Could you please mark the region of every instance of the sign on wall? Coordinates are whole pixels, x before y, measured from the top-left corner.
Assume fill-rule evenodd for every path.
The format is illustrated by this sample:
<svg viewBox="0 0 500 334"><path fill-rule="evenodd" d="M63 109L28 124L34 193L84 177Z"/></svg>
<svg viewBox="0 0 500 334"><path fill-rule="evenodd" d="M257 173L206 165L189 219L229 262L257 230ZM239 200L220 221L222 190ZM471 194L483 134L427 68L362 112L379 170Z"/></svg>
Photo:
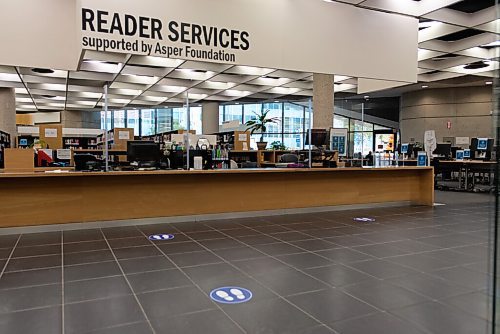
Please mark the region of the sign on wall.
<svg viewBox="0 0 500 334"><path fill-rule="evenodd" d="M321 73L341 74L359 77L414 82L417 78L417 67L418 21L414 18L355 7L347 4L306 0L213 0L209 1L189 0L167 0L119 1L79 0L79 32L81 36L80 44L83 49L155 56L183 59Z"/></svg>
<svg viewBox="0 0 500 334"><path fill-rule="evenodd" d="M347 154L347 129L343 128L331 128L330 131L330 148L331 150L335 150L339 152L339 156L346 156Z"/></svg>

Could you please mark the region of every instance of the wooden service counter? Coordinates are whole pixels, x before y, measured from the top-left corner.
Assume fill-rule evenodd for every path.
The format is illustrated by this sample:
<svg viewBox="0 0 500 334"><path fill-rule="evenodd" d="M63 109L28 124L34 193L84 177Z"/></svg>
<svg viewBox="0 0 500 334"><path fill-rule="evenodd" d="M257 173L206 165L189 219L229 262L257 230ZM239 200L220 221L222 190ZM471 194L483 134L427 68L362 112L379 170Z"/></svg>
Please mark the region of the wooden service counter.
<svg viewBox="0 0 500 334"><path fill-rule="evenodd" d="M286 169L246 169L202 171L148 171L99 173L89 172L51 173L0 173L0 227L114 220L153 217L164 217L297 208L408 201L420 205L434 205L433 170L429 167L401 167L395 168Z"/></svg>

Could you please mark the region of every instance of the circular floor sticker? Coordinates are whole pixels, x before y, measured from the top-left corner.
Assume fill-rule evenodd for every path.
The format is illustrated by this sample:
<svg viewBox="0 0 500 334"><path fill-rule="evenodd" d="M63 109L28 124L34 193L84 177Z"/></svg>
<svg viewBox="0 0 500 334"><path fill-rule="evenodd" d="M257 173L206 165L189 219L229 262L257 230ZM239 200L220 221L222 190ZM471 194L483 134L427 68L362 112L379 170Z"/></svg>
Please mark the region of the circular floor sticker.
<svg viewBox="0 0 500 334"><path fill-rule="evenodd" d="M252 293L247 289L239 287L223 287L212 290L210 294L210 298L218 303L231 304L243 303L249 301L252 297Z"/></svg>
<svg viewBox="0 0 500 334"><path fill-rule="evenodd" d="M174 235L170 234L158 234L156 235L150 235L148 238L148 239L153 241L168 240L174 239Z"/></svg>
<svg viewBox="0 0 500 334"><path fill-rule="evenodd" d="M354 218L354 221L359 222L375 222L375 219L374 218L362 217L358 217Z"/></svg>

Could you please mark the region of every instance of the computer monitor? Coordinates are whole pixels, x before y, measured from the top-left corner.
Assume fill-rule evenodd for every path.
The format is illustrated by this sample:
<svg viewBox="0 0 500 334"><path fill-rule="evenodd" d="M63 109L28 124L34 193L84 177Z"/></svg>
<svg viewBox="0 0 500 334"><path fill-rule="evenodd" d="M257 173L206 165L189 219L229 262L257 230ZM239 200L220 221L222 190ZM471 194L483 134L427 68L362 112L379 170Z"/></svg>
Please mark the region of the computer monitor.
<svg viewBox="0 0 500 334"><path fill-rule="evenodd" d="M437 144L436 148L433 152L434 155L442 156L446 157L450 157L451 155L451 144L449 143L440 143L438 144Z"/></svg>
<svg viewBox="0 0 500 334"><path fill-rule="evenodd" d="M494 143L494 139L488 138L472 138L471 143L471 147L470 147L472 151L486 151L491 152L493 149Z"/></svg>
<svg viewBox="0 0 500 334"><path fill-rule="evenodd" d="M326 129L311 129L311 143L309 143L309 130L306 134L305 146L306 145L313 145L317 147L323 146L328 144L328 134Z"/></svg>
<svg viewBox="0 0 500 334"><path fill-rule="evenodd" d="M92 154L88 153L86 154L75 154L73 157L74 162L76 171L85 171L96 170L100 169L101 165L98 159Z"/></svg>
<svg viewBox="0 0 500 334"><path fill-rule="evenodd" d="M471 157L471 150L469 149L465 149L464 151L463 158L466 159L470 159Z"/></svg>
<svg viewBox="0 0 500 334"><path fill-rule="evenodd" d="M127 141L127 159L129 163L138 163L138 168L155 168L159 166L161 158L160 144L152 141Z"/></svg>

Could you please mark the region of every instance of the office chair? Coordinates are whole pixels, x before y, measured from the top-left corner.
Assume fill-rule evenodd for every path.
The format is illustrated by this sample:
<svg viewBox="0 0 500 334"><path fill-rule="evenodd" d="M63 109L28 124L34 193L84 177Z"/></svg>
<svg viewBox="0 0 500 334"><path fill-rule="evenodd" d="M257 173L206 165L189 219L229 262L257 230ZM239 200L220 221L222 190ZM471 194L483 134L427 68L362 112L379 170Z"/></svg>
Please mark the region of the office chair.
<svg viewBox="0 0 500 334"><path fill-rule="evenodd" d="M299 160L299 158L297 155L293 154L283 154L280 158L278 163L276 165L277 168L285 168L289 166L287 165L294 164L298 164Z"/></svg>

